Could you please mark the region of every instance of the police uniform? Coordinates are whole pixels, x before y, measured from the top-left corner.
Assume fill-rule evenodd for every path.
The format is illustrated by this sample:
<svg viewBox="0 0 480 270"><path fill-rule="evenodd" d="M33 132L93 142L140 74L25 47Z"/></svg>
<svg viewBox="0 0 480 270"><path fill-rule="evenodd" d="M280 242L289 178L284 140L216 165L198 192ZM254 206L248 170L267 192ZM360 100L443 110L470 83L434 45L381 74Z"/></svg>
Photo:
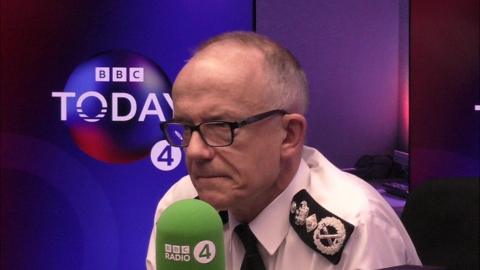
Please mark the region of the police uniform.
<svg viewBox="0 0 480 270"><path fill-rule="evenodd" d="M248 225L258 240L260 253L267 270L352 269L377 269L406 264L417 265L421 264L411 240L398 217L391 207L373 187L364 181L337 168L315 149L305 146L299 169L288 187L253 220ZM225 250L228 270L239 270L245 253L242 243L233 230L239 223L232 215L228 215L228 221L224 226ZM159 202L155 216L155 222L165 208L177 200L196 197L197 193L187 175L174 185ZM154 227L151 235L146 262L148 270L155 270L155 237L156 228Z"/></svg>

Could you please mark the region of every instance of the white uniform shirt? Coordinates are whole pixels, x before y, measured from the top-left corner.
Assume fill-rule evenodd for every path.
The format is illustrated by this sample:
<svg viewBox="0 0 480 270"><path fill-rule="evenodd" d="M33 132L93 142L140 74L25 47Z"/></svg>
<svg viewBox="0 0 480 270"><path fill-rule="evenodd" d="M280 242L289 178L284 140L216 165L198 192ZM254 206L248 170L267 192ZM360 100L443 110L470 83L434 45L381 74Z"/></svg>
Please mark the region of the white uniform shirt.
<svg viewBox="0 0 480 270"><path fill-rule="evenodd" d="M335 167L326 158L313 148L305 147L303 153L302 161L294 178L286 189L252 221L248 224L259 242L259 250L267 270L288 270L297 269L301 270L318 269L332 270L341 269L364 269L371 270L406 264L419 265L421 264L415 249L399 218L390 206L374 188L364 181ZM302 189L306 189L319 205L356 227L345 246L339 263L335 266L321 254L308 246L299 237L289 222L290 207L293 196ZM229 215L229 223L224 226L224 235L227 270L239 270L244 254L244 247L233 230L238 223L233 216ZM194 188L189 177L185 176L174 185L159 202L155 216L155 222L165 208L177 200L196 197L197 193ZM155 224L151 235L146 262L148 270L155 270L155 247L156 229Z"/></svg>

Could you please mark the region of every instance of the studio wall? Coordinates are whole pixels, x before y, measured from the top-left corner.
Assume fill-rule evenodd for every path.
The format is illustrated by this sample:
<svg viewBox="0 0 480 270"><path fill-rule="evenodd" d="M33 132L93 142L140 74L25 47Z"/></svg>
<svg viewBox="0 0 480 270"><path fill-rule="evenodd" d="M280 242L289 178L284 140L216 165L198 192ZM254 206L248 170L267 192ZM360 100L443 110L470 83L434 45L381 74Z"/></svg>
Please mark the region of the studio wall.
<svg viewBox="0 0 480 270"><path fill-rule="evenodd" d="M410 108L411 126L410 130L411 162L411 180L413 188L425 182L440 179L474 178L478 180L480 176L480 108L475 107L480 105L479 11L479 1L471 0L449 1L412 1L410 22L411 50L410 60L411 96Z"/></svg>
<svg viewBox="0 0 480 270"><path fill-rule="evenodd" d="M252 30L253 10L252 1L50 1L16 1L4 0L1 5L1 235L1 269L129 269L144 269L147 246L157 202L171 185L186 172L182 162L165 170L156 167L154 163L170 162L169 149L164 147L152 158L154 143L163 141L155 113L171 114L167 98L170 84L199 42L219 33L231 30ZM113 116L113 95L110 87L124 96L118 102L136 102L135 116L127 121L114 121ZM141 74L135 71L144 70L144 82L127 81L112 82L115 67L124 68L134 76ZM144 90L152 90L159 101L159 108L152 98L147 109L143 108L147 97L141 95ZM110 82L101 82L101 71L112 71ZM96 106L104 97L106 114L102 115ZM118 114L125 117L131 108L121 105ZM147 112L144 121L140 121L142 108ZM157 81L148 81L153 73ZM82 114L98 118L82 118ZM149 142L144 139L148 136L153 139ZM124 158L114 159L121 154Z"/></svg>
<svg viewBox="0 0 480 270"><path fill-rule="evenodd" d="M307 115L308 123L308 144L319 149L323 154L341 168L353 167L357 159L364 155L392 155L394 149L408 150L407 123L398 124L408 119L408 104L404 105L408 100L408 1L380 1L374 0L356 1L352 0L332 1L288 1L258 0L257 5L257 32L271 36L285 46L298 57L306 72L310 85L310 107Z"/></svg>

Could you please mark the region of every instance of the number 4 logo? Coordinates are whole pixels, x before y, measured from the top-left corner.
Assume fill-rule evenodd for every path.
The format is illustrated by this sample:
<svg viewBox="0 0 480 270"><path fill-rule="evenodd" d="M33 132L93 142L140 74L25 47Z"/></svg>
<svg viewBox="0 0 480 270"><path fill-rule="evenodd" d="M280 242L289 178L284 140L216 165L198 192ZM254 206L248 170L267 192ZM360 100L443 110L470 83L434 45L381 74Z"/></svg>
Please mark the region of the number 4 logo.
<svg viewBox="0 0 480 270"><path fill-rule="evenodd" d="M201 258L205 258L203 259L209 260L212 255L210 251L210 245L207 244L206 243L200 252L199 257Z"/></svg>
<svg viewBox="0 0 480 270"><path fill-rule="evenodd" d="M216 253L216 249L215 245L212 241L206 240L200 242L195 246L194 251L194 258L200 263L205 264L211 262L215 257Z"/></svg>
<svg viewBox="0 0 480 270"><path fill-rule="evenodd" d="M165 171L169 171L174 169L178 166L180 162L182 157L182 153L180 148L170 146L166 140L161 140L154 145L151 151L151 160L154 166L160 170Z"/></svg>

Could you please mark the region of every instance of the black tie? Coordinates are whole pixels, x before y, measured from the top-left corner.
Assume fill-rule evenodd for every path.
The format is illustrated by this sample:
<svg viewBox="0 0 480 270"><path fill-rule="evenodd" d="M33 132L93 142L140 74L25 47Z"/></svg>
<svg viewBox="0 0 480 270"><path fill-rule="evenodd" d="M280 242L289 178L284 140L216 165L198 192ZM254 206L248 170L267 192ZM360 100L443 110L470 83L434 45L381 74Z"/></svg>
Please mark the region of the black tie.
<svg viewBox="0 0 480 270"><path fill-rule="evenodd" d="M264 270L266 269L263 262L258 250L257 245L257 240L255 236L250 229L248 225L244 224L239 224L234 231L239 237L243 244L245 248L245 256L242 263L240 270Z"/></svg>

